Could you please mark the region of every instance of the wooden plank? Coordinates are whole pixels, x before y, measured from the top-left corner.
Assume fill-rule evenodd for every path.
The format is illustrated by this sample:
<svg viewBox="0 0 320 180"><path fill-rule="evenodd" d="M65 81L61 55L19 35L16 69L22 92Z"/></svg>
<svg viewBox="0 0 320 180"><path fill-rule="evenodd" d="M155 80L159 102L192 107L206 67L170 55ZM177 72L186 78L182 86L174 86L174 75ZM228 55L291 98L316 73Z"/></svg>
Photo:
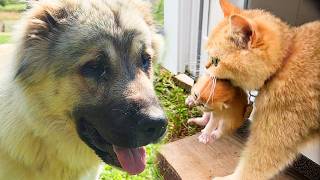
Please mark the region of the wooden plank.
<svg viewBox="0 0 320 180"><path fill-rule="evenodd" d="M232 173L235 167L240 156L240 152L243 146L240 142L235 139L228 137L224 138L209 145L205 145L198 142L197 135L193 135L195 136L188 137L163 146L160 151L160 153L174 169L180 177L184 180L198 180L210 179L215 176L222 176L227 175Z"/></svg>
<svg viewBox="0 0 320 180"><path fill-rule="evenodd" d="M179 74L175 76L174 75L173 79L177 86L178 86L182 88L188 92L192 91L191 90L192 85L193 87L194 81L192 78L185 74Z"/></svg>
<svg viewBox="0 0 320 180"><path fill-rule="evenodd" d="M218 140L213 143L206 145L199 143L197 139L198 135L194 135L165 145L160 149L159 154L159 162L160 169L165 179L176 180L208 180L214 177L219 176L223 176L231 174L234 170L237 164L242 150L244 146L240 139L233 136L229 136L222 138ZM274 179L277 180L282 180L301 179L290 175L286 173L282 173Z"/></svg>

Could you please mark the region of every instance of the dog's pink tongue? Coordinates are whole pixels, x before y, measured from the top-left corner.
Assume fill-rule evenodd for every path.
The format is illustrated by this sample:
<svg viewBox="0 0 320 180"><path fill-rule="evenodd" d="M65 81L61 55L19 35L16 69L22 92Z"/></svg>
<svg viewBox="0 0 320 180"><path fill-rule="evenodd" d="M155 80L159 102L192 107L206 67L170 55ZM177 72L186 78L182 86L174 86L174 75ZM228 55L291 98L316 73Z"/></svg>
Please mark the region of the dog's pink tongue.
<svg viewBox="0 0 320 180"><path fill-rule="evenodd" d="M146 163L145 159L146 155L145 149L144 147L134 148L125 148L114 146L113 147L113 148L121 165L123 169L129 173L129 174L134 175L141 173L145 168Z"/></svg>

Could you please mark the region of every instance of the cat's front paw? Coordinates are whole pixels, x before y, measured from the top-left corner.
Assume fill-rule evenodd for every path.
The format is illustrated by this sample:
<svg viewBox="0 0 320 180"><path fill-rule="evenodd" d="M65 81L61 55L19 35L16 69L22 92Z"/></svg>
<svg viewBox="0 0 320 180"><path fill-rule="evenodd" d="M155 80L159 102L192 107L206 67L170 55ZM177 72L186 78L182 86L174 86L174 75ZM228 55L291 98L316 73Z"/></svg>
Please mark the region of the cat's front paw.
<svg viewBox="0 0 320 180"><path fill-rule="evenodd" d="M212 137L209 133L203 132L202 132L198 138L199 142L200 142L204 144L206 144L213 141Z"/></svg>

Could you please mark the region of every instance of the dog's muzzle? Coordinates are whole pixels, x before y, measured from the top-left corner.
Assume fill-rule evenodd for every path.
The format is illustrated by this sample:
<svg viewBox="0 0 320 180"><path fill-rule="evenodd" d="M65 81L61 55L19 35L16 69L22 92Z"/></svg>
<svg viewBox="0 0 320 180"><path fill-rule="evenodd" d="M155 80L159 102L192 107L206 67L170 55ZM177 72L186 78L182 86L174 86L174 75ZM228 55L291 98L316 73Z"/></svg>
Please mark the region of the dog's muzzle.
<svg viewBox="0 0 320 180"><path fill-rule="evenodd" d="M158 142L165 134L167 125L167 121L161 107L157 104L151 104L131 102L117 102L113 103L96 105L89 105L78 107L73 112L76 121L78 133L80 137L88 146L94 150L99 157L107 163L113 165L120 167L131 174L137 174L143 171L145 167L145 151L143 146L152 143Z"/></svg>

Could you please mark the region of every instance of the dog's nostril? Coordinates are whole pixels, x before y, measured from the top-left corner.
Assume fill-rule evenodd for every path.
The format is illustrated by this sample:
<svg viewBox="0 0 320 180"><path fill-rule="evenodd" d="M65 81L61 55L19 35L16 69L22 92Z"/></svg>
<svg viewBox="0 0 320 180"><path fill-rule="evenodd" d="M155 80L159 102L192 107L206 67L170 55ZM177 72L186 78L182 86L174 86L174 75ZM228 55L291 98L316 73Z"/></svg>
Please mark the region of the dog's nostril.
<svg viewBox="0 0 320 180"><path fill-rule="evenodd" d="M164 133L166 129L167 123L165 118L146 118L138 122L138 128L141 134L143 134L144 137L157 140L156 139L161 137Z"/></svg>

